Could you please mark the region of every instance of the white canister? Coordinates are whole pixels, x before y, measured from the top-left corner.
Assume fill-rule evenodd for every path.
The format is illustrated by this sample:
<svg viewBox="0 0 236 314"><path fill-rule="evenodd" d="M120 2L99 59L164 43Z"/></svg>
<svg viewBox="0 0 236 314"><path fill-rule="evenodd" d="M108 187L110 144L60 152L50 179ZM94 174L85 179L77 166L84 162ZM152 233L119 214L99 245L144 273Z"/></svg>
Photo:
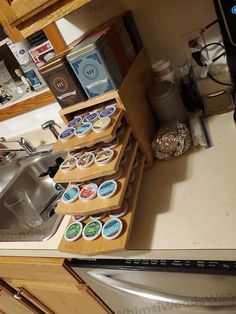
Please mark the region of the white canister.
<svg viewBox="0 0 236 314"><path fill-rule="evenodd" d="M176 87L172 82L168 81L161 81L161 82L154 84L149 88L148 93L148 98L151 105L161 126L168 125L179 120L184 122L186 118L186 113L183 104Z"/></svg>
<svg viewBox="0 0 236 314"><path fill-rule="evenodd" d="M175 74L171 65L170 61L166 59L162 59L160 60L159 60L152 65L152 70L154 77L154 81L157 82L162 81L166 81L164 80L170 81L173 83L175 83Z"/></svg>
<svg viewBox="0 0 236 314"><path fill-rule="evenodd" d="M25 40L19 41L21 42L13 43L10 39L7 43L8 46L11 51L19 63L20 65L24 65L28 63L32 60L28 51L30 48L30 47L29 43Z"/></svg>

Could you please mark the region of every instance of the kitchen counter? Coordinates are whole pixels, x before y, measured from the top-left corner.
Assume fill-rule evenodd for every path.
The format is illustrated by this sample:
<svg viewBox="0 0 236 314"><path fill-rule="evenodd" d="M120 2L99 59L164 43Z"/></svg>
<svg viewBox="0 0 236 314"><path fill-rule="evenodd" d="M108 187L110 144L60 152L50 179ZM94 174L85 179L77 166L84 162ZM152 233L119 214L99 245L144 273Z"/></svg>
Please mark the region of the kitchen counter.
<svg viewBox="0 0 236 314"><path fill-rule="evenodd" d="M205 150L188 152L184 156L168 161L156 162L152 169L145 171L131 235L127 251L98 257L121 258L192 259L201 259L236 260L236 176L236 130L232 112L217 116L210 117L208 121L210 132L213 142L213 147ZM8 256L83 257L59 252L57 248L70 217L65 217L56 234L46 242L16 242L0 243L0 256Z"/></svg>

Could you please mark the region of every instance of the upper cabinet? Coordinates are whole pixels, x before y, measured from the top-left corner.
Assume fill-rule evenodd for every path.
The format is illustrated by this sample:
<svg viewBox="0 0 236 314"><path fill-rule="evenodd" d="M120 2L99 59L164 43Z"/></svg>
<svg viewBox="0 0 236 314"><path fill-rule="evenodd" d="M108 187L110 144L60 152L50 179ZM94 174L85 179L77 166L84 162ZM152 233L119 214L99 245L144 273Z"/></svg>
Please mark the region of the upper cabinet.
<svg viewBox="0 0 236 314"><path fill-rule="evenodd" d="M92 0L29 0L1 0L1 4L0 15L1 23L6 27L7 23L7 26L12 29L16 28L22 38L25 38L55 21L75 10L92 1Z"/></svg>

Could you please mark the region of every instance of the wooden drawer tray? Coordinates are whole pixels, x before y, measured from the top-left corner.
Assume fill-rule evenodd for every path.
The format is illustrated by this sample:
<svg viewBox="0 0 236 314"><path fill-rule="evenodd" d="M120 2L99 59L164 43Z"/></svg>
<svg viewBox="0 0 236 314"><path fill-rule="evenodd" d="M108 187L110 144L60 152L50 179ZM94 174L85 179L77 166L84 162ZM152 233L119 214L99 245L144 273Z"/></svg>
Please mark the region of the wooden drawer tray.
<svg viewBox="0 0 236 314"><path fill-rule="evenodd" d="M128 200L128 211L125 216L120 218L122 220L124 227L123 231L119 238L112 240L106 240L101 236L97 239L93 241L85 241L82 237L78 240L73 242L69 242L64 239L64 236L62 239L59 246L59 251L78 254L87 255L93 255L106 253L110 253L116 251L120 251L125 249L129 238L138 198L142 177L144 165L144 156L140 156L138 164L135 178L132 184L132 192ZM106 217L100 221L104 224L110 218ZM84 225L90 221L89 217L83 224ZM73 222L71 218L70 224Z"/></svg>
<svg viewBox="0 0 236 314"><path fill-rule="evenodd" d="M131 127L126 126L123 131L120 137L119 145L114 149L115 155L114 159L109 163L105 165L101 166L94 164L91 167L83 169L76 168L71 171L66 173L59 170L53 179L57 183L83 182L84 181L90 180L101 177L114 174L118 171L120 162L123 154L128 142L129 137L131 133Z"/></svg>
<svg viewBox="0 0 236 314"><path fill-rule="evenodd" d="M121 179L117 180L118 186L118 190L116 194L112 197L108 199L101 199L97 197L92 200L85 202L78 200L70 204L65 204L60 202L55 210L57 214L69 215L73 215L77 214L82 215L90 215L103 212L114 209L119 208L122 204L129 179L132 168L135 158L138 147L138 144L136 140L134 140L130 149L127 157L126 162L123 167L123 173Z"/></svg>
<svg viewBox="0 0 236 314"><path fill-rule="evenodd" d="M111 118L112 121L110 127L103 131L104 132L95 133L97 132L92 132L87 135L83 137L79 138L76 136L64 142L58 140L53 146L53 150L56 151L60 151L67 150L65 151L73 150L79 148L88 147L96 144L100 142L110 141L113 140L116 134L116 131L119 126L121 120L123 116L124 112L121 108L117 108L116 114Z"/></svg>

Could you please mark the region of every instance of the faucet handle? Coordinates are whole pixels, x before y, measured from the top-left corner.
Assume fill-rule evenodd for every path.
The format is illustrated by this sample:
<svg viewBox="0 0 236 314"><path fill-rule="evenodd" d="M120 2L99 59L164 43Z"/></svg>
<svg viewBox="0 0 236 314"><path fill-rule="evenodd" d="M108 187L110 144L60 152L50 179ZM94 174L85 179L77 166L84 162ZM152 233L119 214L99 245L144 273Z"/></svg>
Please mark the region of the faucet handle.
<svg viewBox="0 0 236 314"><path fill-rule="evenodd" d="M49 128L53 126L59 126L57 127L62 128L53 120L49 120L45 122L41 125L42 129L44 129Z"/></svg>
<svg viewBox="0 0 236 314"><path fill-rule="evenodd" d="M49 120L47 121L41 125L42 129L44 130L48 128L52 133L56 139L58 139L59 133L56 129L55 126L60 127L58 128L62 128L53 120Z"/></svg>

